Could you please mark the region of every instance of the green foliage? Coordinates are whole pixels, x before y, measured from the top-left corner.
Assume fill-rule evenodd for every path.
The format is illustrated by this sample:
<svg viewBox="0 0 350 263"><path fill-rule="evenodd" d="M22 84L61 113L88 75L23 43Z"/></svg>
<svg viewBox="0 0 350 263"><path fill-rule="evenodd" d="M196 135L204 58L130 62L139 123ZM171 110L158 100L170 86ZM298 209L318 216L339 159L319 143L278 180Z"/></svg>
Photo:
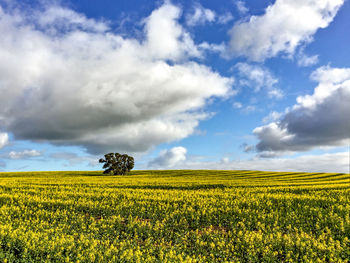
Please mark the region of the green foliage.
<svg viewBox="0 0 350 263"><path fill-rule="evenodd" d="M104 174L120 175L124 175L134 168L134 158L125 154L113 153L109 153L105 155L104 154L105 159L100 159L99 161L100 163L104 163L103 169L105 169Z"/></svg>
<svg viewBox="0 0 350 263"><path fill-rule="evenodd" d="M202 171L131 171L132 177L118 176L100 176L98 172L49 172L27 173L0 173L0 262L348 262L350 255L350 174L323 174L262 172L256 171Z"/></svg>

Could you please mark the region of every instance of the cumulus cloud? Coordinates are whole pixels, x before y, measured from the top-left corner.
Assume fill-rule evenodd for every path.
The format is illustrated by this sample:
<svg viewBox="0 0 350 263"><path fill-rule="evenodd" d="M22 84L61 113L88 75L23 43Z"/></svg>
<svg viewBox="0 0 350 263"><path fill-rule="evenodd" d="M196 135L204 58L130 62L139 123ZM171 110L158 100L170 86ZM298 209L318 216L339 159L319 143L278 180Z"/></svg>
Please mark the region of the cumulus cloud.
<svg viewBox="0 0 350 263"><path fill-rule="evenodd" d="M338 153L333 153L317 155L307 155L291 158L276 158L272 159L256 158L245 160L231 160L225 159L225 161L221 160L216 162L214 161L210 162L200 161L194 161L188 160L184 163L176 167L178 169L207 169L230 170L255 170L268 171L313 172L324 172L345 173L349 173L349 152L340 152Z"/></svg>
<svg viewBox="0 0 350 263"><path fill-rule="evenodd" d="M252 88L256 92L261 91L259 90L265 89L269 97L274 98L279 98L283 97L283 92L278 88L276 86L278 82L278 79L274 77L272 73L266 68L262 66L245 63L240 62L235 65L235 67L238 71L239 78L239 84L242 86L246 86Z"/></svg>
<svg viewBox="0 0 350 263"><path fill-rule="evenodd" d="M224 13L220 15L217 16L217 20L216 20L218 24L226 24L234 19L234 16L229 12L225 12L227 13Z"/></svg>
<svg viewBox="0 0 350 263"><path fill-rule="evenodd" d="M249 145L246 143L244 143L240 145L240 148L242 148L244 152L249 153L249 152L253 152L254 151L254 147L253 145Z"/></svg>
<svg viewBox="0 0 350 263"><path fill-rule="evenodd" d="M7 133L0 133L0 149L4 147L8 144L9 141L9 137Z"/></svg>
<svg viewBox="0 0 350 263"><path fill-rule="evenodd" d="M186 24L189 26L203 25L208 22L214 22L214 21L216 18L216 13L213 11L209 9L203 7L201 4L197 3L196 3L194 7L193 12L186 15Z"/></svg>
<svg viewBox="0 0 350 263"><path fill-rule="evenodd" d="M270 112L268 116L264 117L263 122L263 123L267 123L276 121L280 119L283 115L284 114L279 112L273 111L271 112Z"/></svg>
<svg viewBox="0 0 350 263"><path fill-rule="evenodd" d="M182 60L190 56L197 57L201 55L189 34L183 28L178 22L181 15L181 9L174 5L165 3L163 6L153 11L149 17L145 19L145 26L146 40L144 44L140 49L147 53L145 59L169 59L177 61ZM142 54L133 54L137 56ZM135 48L140 48L136 46Z"/></svg>
<svg viewBox="0 0 350 263"><path fill-rule="evenodd" d="M249 10L246 6L244 1L239 0L235 2L236 7L239 13L243 15L247 14Z"/></svg>
<svg viewBox="0 0 350 263"><path fill-rule="evenodd" d="M186 157L187 149L183 147L179 146L177 147L173 147L172 149L168 150L164 150L160 152L159 156L154 159L155 160L150 161L148 166L151 167L160 167L164 168L175 167L175 166L180 164L186 160Z"/></svg>
<svg viewBox="0 0 350 263"><path fill-rule="evenodd" d="M108 25L104 22L97 21L93 19L90 19L83 15L66 8L56 5L52 6L47 6L45 12L35 11L34 9L34 14L38 16L37 23L42 29L46 30L50 25L51 34L56 34L60 31L57 30L77 30L81 29L91 31L100 32L104 32L108 29Z"/></svg>
<svg viewBox="0 0 350 263"><path fill-rule="evenodd" d="M186 15L186 22L187 26L194 27L192 26L204 25L208 23L212 23L225 24L233 20L233 15L229 12L218 14L214 11L210 9L204 8L199 2L195 3L194 7L192 11Z"/></svg>
<svg viewBox="0 0 350 263"><path fill-rule="evenodd" d="M33 149L31 150L26 150L18 152L19 151L11 151L9 154L9 158L12 159L24 159L32 157L36 157L41 155L41 152Z"/></svg>
<svg viewBox="0 0 350 263"><path fill-rule="evenodd" d="M203 42L199 44L198 47L200 50L204 50L212 52L219 53L222 57L226 57L227 56L226 51L227 53L226 45L224 43L216 44L205 42Z"/></svg>
<svg viewBox="0 0 350 263"><path fill-rule="evenodd" d="M306 54L302 53L300 53L297 58L297 62L298 66L305 67L311 66L317 64L319 60L318 55L308 56Z"/></svg>
<svg viewBox="0 0 350 263"><path fill-rule="evenodd" d="M194 133L200 120L209 116L202 110L213 97L220 97L224 98L233 94L231 87L234 79L224 77L210 68L193 60L203 55L188 32L177 22L181 15L181 8L166 2L144 19L144 35L142 39L123 37L112 32L107 22L92 20L72 10L58 6L50 6L32 15L18 8L0 8L0 58L0 104L1 128L14 134L16 139L22 139L68 145L82 145L91 153L101 153L109 151L143 152L158 144L184 138Z"/></svg>
<svg viewBox="0 0 350 263"><path fill-rule="evenodd" d="M318 82L313 94L298 97L295 105L282 116L279 120L257 128L253 131L260 141L256 146L257 151L272 155L277 152L300 151L306 151L316 147L325 146L346 146L350 137L350 121L349 117L350 107L349 100L350 102L350 68L332 68L328 66L324 66L319 68L311 74L311 79Z"/></svg>
<svg viewBox="0 0 350 263"><path fill-rule="evenodd" d="M274 57L281 53L288 55L293 55L298 46L312 41L312 38L318 29L325 28L332 22L338 10L343 4L345 0L326 0L322 1L316 0L276 0L275 3L267 7L264 14L260 16L251 16L249 21L245 21L237 22L230 31L231 38L230 47L234 56L245 56L254 61L263 61L268 58Z"/></svg>
<svg viewBox="0 0 350 263"><path fill-rule="evenodd" d="M256 111L257 109L258 108L254 105L243 105L243 104L239 102L235 102L232 104L233 108L241 110L239 111L243 113L245 114L248 114Z"/></svg>
<svg viewBox="0 0 350 263"><path fill-rule="evenodd" d="M349 152L330 153L317 155L307 155L288 158L282 158L266 159L267 156L256 157L246 160L231 160L227 156L217 161L205 161L206 157L202 156L190 157L186 156L186 149L182 147L175 147L170 150L165 150L155 159L148 164L149 168L161 167L163 169L192 169L243 170L279 171L302 172L328 172L349 173ZM246 144L241 146L244 147L250 147Z"/></svg>

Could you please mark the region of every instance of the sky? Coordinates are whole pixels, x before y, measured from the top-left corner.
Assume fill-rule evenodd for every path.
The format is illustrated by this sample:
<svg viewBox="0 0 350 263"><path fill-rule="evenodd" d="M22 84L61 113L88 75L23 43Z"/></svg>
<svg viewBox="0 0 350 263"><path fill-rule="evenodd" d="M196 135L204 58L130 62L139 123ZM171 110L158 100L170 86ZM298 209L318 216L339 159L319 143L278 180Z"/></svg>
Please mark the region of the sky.
<svg viewBox="0 0 350 263"><path fill-rule="evenodd" d="M135 157L135 169L217 169L322 172L350 172L350 48L350 4L348 0L219 0L215 1L83 0L21 0L0 0L0 171L102 170L97 160L110 152L126 153Z"/></svg>

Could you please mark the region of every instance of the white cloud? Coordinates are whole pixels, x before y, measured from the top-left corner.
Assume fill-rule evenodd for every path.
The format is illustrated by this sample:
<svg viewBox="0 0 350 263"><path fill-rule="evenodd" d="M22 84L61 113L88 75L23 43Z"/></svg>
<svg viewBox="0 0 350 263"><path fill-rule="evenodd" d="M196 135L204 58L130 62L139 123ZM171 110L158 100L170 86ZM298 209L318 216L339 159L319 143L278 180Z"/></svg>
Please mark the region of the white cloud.
<svg viewBox="0 0 350 263"><path fill-rule="evenodd" d="M244 1L239 0L235 2L236 7L240 14L244 15L248 13L249 11L249 10L246 6Z"/></svg>
<svg viewBox="0 0 350 263"><path fill-rule="evenodd" d="M239 109L242 113L247 114L251 113L256 111L257 109L255 105L243 105L242 103L238 102L234 102L232 106L236 109Z"/></svg>
<svg viewBox="0 0 350 263"><path fill-rule="evenodd" d="M263 122L263 123L274 122L281 118L283 115L284 114L279 112L273 111L271 112L270 112L268 116L264 117Z"/></svg>
<svg viewBox="0 0 350 263"><path fill-rule="evenodd" d="M241 78L239 82L242 86L243 85L253 88L255 91L259 91L265 86L269 88L272 87L278 83L278 80L272 76L272 74L266 69L262 67L262 66L245 63L240 62L235 65Z"/></svg>
<svg viewBox="0 0 350 263"><path fill-rule="evenodd" d="M19 152L15 151L11 151L9 154L9 157L12 159L24 159L32 157L36 157L41 155L41 152L33 149L31 150L26 150Z"/></svg>
<svg viewBox="0 0 350 263"><path fill-rule="evenodd" d="M301 172L328 172L349 173L349 152L330 153L317 155L307 155L290 158L283 158L265 159L269 156L264 156L264 158L254 158L247 160L230 160L227 156L218 161L204 161L204 156L197 156L193 158L186 157L186 149L182 147L175 147L172 149L167 151L163 151L158 158L149 163L149 168L161 167L163 169L191 169L242 170L280 171ZM250 147L247 145L242 145L242 147ZM247 149L247 153L251 151L251 149Z"/></svg>
<svg viewBox="0 0 350 263"><path fill-rule="evenodd" d="M8 144L9 141L9 137L7 133L0 133L0 149L4 147Z"/></svg>
<svg viewBox="0 0 350 263"><path fill-rule="evenodd" d="M194 7L193 13L190 13L186 15L186 24L189 26L203 25L208 22L214 22L216 18L216 16L215 12L209 9L204 8L203 6L198 3L196 3Z"/></svg>
<svg viewBox="0 0 350 263"><path fill-rule="evenodd" d="M279 99L283 97L284 95L283 91L277 88L270 88L272 89L268 90L268 97L272 98L276 98Z"/></svg>
<svg viewBox="0 0 350 263"><path fill-rule="evenodd" d="M171 59L175 61L185 59L189 56L197 57L201 55L188 32L186 32L178 22L181 15L181 9L174 5L165 3L163 6L153 11L149 17L145 19L145 23L146 41L145 46L141 47L146 54L146 59Z"/></svg>
<svg viewBox="0 0 350 263"><path fill-rule="evenodd" d="M55 5L56 6L48 6L44 13L40 12L33 15L38 15L37 21L41 28L45 30L50 29L52 34L59 32L56 30L77 30L82 29L92 31L100 32L104 32L108 29L108 25L104 22L100 22L93 19L89 19L85 16L81 14L77 13L72 10Z"/></svg>
<svg viewBox="0 0 350 263"><path fill-rule="evenodd" d="M276 0L275 3L267 7L264 14L260 16L251 16L249 21L242 21L235 24L230 32L231 38L230 47L234 56L245 56L254 61L262 61L268 58L276 56L281 53L289 55L293 55L296 48L300 45L310 42L318 29L327 27L333 20L338 10L343 4L345 0Z"/></svg>
<svg viewBox="0 0 350 263"><path fill-rule="evenodd" d="M174 166L179 165L182 163L186 160L186 157L187 149L183 147L179 146L177 147L173 147L172 149L168 150L164 150L160 152L159 156L150 162L149 163L149 167L158 167L167 168L176 167Z"/></svg>
<svg viewBox="0 0 350 263"><path fill-rule="evenodd" d="M335 153L316 155L306 155L293 158L276 158L272 159L256 158L248 160L237 160L213 162L187 161L183 164L175 167L178 169L207 169L230 170L255 170L268 171L313 172L324 172L345 173L349 173L349 152L338 152L340 153Z"/></svg>
<svg viewBox="0 0 350 263"><path fill-rule="evenodd" d="M197 62L191 61L192 57L199 57L203 55L190 36L178 22L181 12L180 8L166 2L144 20L144 39L122 37L111 32L107 23L90 19L71 10L60 7L53 7L36 12L34 16L19 10L14 11L1 9L0 32L2 36L0 40L0 113L3 129L14 134L16 139L32 140L67 145L82 145L92 153L101 153L109 151L143 152L157 144L182 139L194 133L199 121L209 116L202 110L213 97L227 97L233 94L232 87L233 79L224 77L210 68Z"/></svg>
<svg viewBox="0 0 350 263"><path fill-rule="evenodd" d="M255 111L256 110L256 106L254 105L248 105L241 110L245 113L250 113Z"/></svg>
<svg viewBox="0 0 350 263"><path fill-rule="evenodd" d="M220 14L216 14L216 12L210 9L204 8L201 4L197 2L195 4L191 13L187 13L186 18L186 22L187 26L194 27L192 26L204 25L208 23L212 23L225 24L233 20L233 15L229 12L224 13Z"/></svg>
<svg viewBox="0 0 350 263"><path fill-rule="evenodd" d="M223 57L226 57L227 55L227 49L225 44L224 43L216 44L205 42L203 42L199 44L198 47L200 50L205 50L218 53Z"/></svg>
<svg viewBox="0 0 350 263"><path fill-rule="evenodd" d="M230 162L230 159L227 157L223 157L220 161L221 163L226 164Z"/></svg>
<svg viewBox="0 0 350 263"><path fill-rule="evenodd" d="M239 102L234 102L233 105L234 108L239 109L243 107L243 105Z"/></svg>
<svg viewBox="0 0 350 263"><path fill-rule="evenodd" d="M256 146L257 151L269 154L276 152L306 151L316 147L329 146L347 146L350 138L350 121L349 117L350 107L350 68L331 68L327 66L319 68L311 74L311 78L319 83L312 95L301 96L297 98L297 103L280 119L264 126L258 127L253 131L260 141Z"/></svg>
<svg viewBox="0 0 350 263"><path fill-rule="evenodd" d="M305 67L311 66L317 64L319 60L318 55L308 56L302 52L303 53L298 54L297 58L297 62L298 66Z"/></svg>
<svg viewBox="0 0 350 263"><path fill-rule="evenodd" d="M310 56L306 54L305 53L305 47L301 47L300 49L299 47L298 53L296 57L297 61L297 65L301 67L308 67L317 64L319 61L319 56L317 55Z"/></svg>
<svg viewBox="0 0 350 263"><path fill-rule="evenodd" d="M242 86L246 86L252 88L255 92L259 92L260 90L265 89L269 97L274 98L279 98L283 97L283 92L275 86L278 84L278 79L274 77L270 71L266 68L262 66L239 62L234 66L238 70L239 78L240 76L239 83Z"/></svg>
<svg viewBox="0 0 350 263"><path fill-rule="evenodd" d="M220 15L217 16L217 20L216 18L218 24L226 24L234 19L233 15L229 12L225 12L227 13L224 13Z"/></svg>

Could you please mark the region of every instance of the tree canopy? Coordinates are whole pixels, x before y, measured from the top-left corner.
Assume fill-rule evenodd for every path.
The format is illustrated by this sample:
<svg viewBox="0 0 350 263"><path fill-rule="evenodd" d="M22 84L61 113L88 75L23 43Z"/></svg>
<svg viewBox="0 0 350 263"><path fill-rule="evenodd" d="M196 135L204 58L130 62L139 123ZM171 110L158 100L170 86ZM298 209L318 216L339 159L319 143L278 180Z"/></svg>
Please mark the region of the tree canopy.
<svg viewBox="0 0 350 263"><path fill-rule="evenodd" d="M134 158L126 154L114 153L109 153L104 155L105 159L101 158L99 161L100 163L104 163L103 168L104 170L105 168L104 174L120 175L124 175L131 171L130 170L134 168Z"/></svg>

